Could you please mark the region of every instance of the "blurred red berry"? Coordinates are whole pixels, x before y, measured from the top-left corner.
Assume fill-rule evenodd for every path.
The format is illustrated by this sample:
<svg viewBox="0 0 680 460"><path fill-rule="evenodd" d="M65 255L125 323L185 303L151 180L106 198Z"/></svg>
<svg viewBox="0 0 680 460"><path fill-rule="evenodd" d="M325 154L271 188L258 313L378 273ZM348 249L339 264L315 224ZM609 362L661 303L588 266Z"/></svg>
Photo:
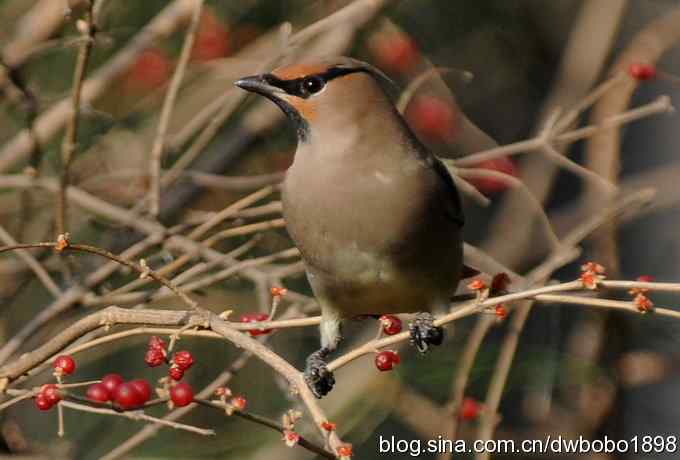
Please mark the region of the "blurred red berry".
<svg viewBox="0 0 680 460"><path fill-rule="evenodd" d="M189 404L193 401L193 390L189 383L181 382L171 387L170 392L170 397L173 402L176 406L181 407L185 406Z"/></svg>
<svg viewBox="0 0 680 460"><path fill-rule="evenodd" d="M462 402L459 415L461 419L467 421L476 419L479 415L481 410L481 406L475 399L469 398L465 398Z"/></svg>
<svg viewBox="0 0 680 460"><path fill-rule="evenodd" d="M160 337L156 336L150 336L148 344L148 348L151 349L165 350L166 345L165 343Z"/></svg>
<svg viewBox="0 0 680 460"><path fill-rule="evenodd" d="M155 48L151 48L141 52L135 61L124 77L124 86L126 91L146 91L154 89L165 83L170 77L172 65L170 61L161 50Z"/></svg>
<svg viewBox="0 0 680 460"><path fill-rule="evenodd" d="M140 406L144 401L141 393L137 389L135 385L133 385L129 382L124 382L117 387L112 396L114 401L123 409L131 409Z"/></svg>
<svg viewBox="0 0 680 460"><path fill-rule="evenodd" d="M503 293L507 292L507 288L510 283L510 277L505 273L502 272L495 275L492 280L491 287L491 292L495 294Z"/></svg>
<svg viewBox="0 0 680 460"><path fill-rule="evenodd" d="M654 282L655 278L653 276L649 275L642 275L637 278L637 281L642 282Z"/></svg>
<svg viewBox="0 0 680 460"><path fill-rule="evenodd" d="M53 364L54 369L59 372L65 375L69 375L73 373L76 369L76 365L74 360L71 356L67 355L61 355L56 358Z"/></svg>
<svg viewBox="0 0 680 460"><path fill-rule="evenodd" d="M118 385L124 382L123 377L119 375L114 373L110 373L105 375L101 380L101 384L105 387L110 394L113 394Z"/></svg>
<svg viewBox="0 0 680 460"><path fill-rule="evenodd" d="M202 61L206 61L226 56L229 51L229 34L226 27L211 9L205 8L202 13L195 38L191 56L191 60Z"/></svg>
<svg viewBox="0 0 680 460"><path fill-rule="evenodd" d="M644 81L652 79L656 77L657 73L656 69L653 65L638 63L634 63L629 66L628 72L631 77L639 81Z"/></svg>
<svg viewBox="0 0 680 460"><path fill-rule="evenodd" d="M179 351L174 354L173 361L181 370L185 371L190 368L193 364L193 359L192 354L188 351Z"/></svg>
<svg viewBox="0 0 680 460"><path fill-rule="evenodd" d="M377 354L375 358L375 364L377 368L381 371L388 371L392 370L395 365L399 364L400 360L399 355L395 351L387 350L388 351L383 351Z"/></svg>
<svg viewBox="0 0 680 460"><path fill-rule="evenodd" d="M484 169L504 173L513 177L518 177L518 172L513 160L507 157L501 157L483 161L471 167L478 169ZM469 182L477 188L482 193L486 195L492 195L504 191L509 187L508 184L500 180L493 178L485 178L477 177L475 178L470 178Z"/></svg>
<svg viewBox="0 0 680 460"><path fill-rule="evenodd" d="M246 313L241 315L240 320L243 323L254 323L262 321L267 321L269 318L268 314L264 313ZM270 333L273 329L252 329L247 332L253 337Z"/></svg>
<svg viewBox="0 0 680 460"><path fill-rule="evenodd" d="M143 403L147 402L151 398L152 392L152 388L149 382L143 379L137 379L129 382L129 384L133 386L140 395L140 402Z"/></svg>
<svg viewBox="0 0 680 460"><path fill-rule="evenodd" d="M54 384L46 384L41 388L40 393L53 405L60 401L62 397L61 393L58 387Z"/></svg>
<svg viewBox="0 0 680 460"><path fill-rule="evenodd" d="M145 358L144 359L147 365L151 367L155 367L160 365L165 362L165 355L162 350L155 348L149 348L145 354Z"/></svg>
<svg viewBox="0 0 680 460"><path fill-rule="evenodd" d="M111 398L111 393L108 389L105 384L101 383L96 383L89 386L86 392L86 396L90 401L99 402L108 402Z"/></svg>
<svg viewBox="0 0 680 460"><path fill-rule="evenodd" d="M417 66L420 57L418 49L415 43L411 38L404 34L398 33L381 33L373 36L370 40L368 46L379 67L387 71L402 74L406 74L412 71Z"/></svg>
<svg viewBox="0 0 680 460"><path fill-rule="evenodd" d="M402 331L402 324L401 320L397 317L393 315L382 315L379 320L382 324L383 332L387 335L394 335Z"/></svg>
<svg viewBox="0 0 680 460"><path fill-rule="evenodd" d="M426 95L416 97L408 106L405 115L407 120L414 131L421 137L427 140L438 142L454 142L460 126L457 112L458 108L437 97Z"/></svg>
<svg viewBox="0 0 680 460"><path fill-rule="evenodd" d="M42 411L46 411L50 409L53 405L44 394L40 393L35 397L34 401L37 408Z"/></svg>
<svg viewBox="0 0 680 460"><path fill-rule="evenodd" d="M178 381L182 379L184 375L184 370L181 368L175 365L174 365L169 368L168 373L169 377L174 380Z"/></svg>

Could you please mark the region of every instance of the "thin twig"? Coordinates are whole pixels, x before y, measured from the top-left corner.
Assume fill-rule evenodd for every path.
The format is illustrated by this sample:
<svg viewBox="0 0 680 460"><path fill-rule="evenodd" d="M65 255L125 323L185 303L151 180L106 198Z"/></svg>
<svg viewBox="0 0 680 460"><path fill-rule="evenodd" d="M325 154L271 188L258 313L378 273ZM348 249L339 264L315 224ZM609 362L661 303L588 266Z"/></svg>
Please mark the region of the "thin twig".
<svg viewBox="0 0 680 460"><path fill-rule="evenodd" d="M70 401L62 400L59 404L64 407L83 412L95 413L96 414L116 416L138 421L143 421L157 424L206 436L210 436L215 435L215 430L200 428L185 424L170 421L147 415L141 411L116 411L112 409L94 407Z"/></svg>
<svg viewBox="0 0 680 460"><path fill-rule="evenodd" d="M96 31L92 19L93 4L94 0L87 0L83 19L78 21L77 25L84 39L79 48L73 79L71 98L71 112L62 143L62 171L57 203L56 226L58 234L65 234L67 225L66 221L68 204L66 191L70 182L70 168L76 147L83 85Z"/></svg>
<svg viewBox="0 0 680 460"><path fill-rule="evenodd" d="M149 193L150 203L150 212L152 216L157 216L160 210L161 166L162 157L165 149L166 139L166 135L175 105L176 98L184 76L191 53L202 10L203 0L195 0L195 3L191 21L187 30L181 53L176 68L169 86L166 95L161 111L158 127L151 153L150 162L150 189Z"/></svg>

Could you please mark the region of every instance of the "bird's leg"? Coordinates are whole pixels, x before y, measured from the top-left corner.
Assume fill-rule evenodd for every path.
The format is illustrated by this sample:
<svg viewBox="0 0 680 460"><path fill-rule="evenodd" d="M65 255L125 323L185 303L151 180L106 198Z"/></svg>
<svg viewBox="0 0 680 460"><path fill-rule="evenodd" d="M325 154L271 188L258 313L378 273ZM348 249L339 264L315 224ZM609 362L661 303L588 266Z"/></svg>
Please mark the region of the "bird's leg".
<svg viewBox="0 0 680 460"><path fill-rule="evenodd" d="M421 312L416 314L414 321L409 325L410 339L411 343L417 348L420 353L424 353L428 351L429 345L439 345L443 342L444 336L444 332L443 328L434 326L433 322L434 318L430 312Z"/></svg>
<svg viewBox="0 0 680 460"><path fill-rule="evenodd" d="M326 358L330 353L331 349L323 347L309 355L306 361L306 367L304 373L304 379L310 389L315 396L320 399L331 391L335 383L334 374L327 369Z"/></svg>
<svg viewBox="0 0 680 460"><path fill-rule="evenodd" d="M337 346L341 339L340 327L341 321L333 312L323 311L322 318L320 326L322 347L320 349L308 356L304 373L304 379L310 389L315 396L320 399L331 391L335 383L335 379L333 373L328 370L326 360L328 356Z"/></svg>

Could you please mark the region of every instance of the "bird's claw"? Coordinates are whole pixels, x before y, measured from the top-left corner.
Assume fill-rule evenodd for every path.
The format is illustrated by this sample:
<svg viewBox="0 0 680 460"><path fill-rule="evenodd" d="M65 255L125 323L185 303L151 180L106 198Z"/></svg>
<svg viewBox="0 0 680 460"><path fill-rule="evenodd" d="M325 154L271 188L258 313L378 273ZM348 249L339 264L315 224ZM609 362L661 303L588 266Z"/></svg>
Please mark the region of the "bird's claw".
<svg viewBox="0 0 680 460"><path fill-rule="evenodd" d="M413 322L409 325L410 339L411 343L417 348L420 353L425 353L429 350L429 345L439 345L443 342L444 336L444 332L443 328L434 326L434 318L429 312L417 313Z"/></svg>
<svg viewBox="0 0 680 460"><path fill-rule="evenodd" d="M304 373L304 379L310 389L316 398L320 399L331 391L335 383L334 374L328 370L325 359L329 352L328 349L323 348L313 353L306 359L306 367Z"/></svg>

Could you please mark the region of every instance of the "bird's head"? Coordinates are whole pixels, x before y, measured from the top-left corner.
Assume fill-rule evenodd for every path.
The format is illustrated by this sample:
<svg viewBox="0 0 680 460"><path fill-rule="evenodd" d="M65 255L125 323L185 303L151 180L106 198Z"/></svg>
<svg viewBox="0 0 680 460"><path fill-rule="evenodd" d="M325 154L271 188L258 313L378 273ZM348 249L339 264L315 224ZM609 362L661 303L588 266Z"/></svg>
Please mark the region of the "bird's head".
<svg viewBox="0 0 680 460"><path fill-rule="evenodd" d="M327 129L340 134L348 125L356 124L367 113L375 110L377 105L382 109L392 105L387 93L394 84L378 69L366 63L351 58L341 57L328 60L298 63L278 68L269 73L246 77L236 81L235 85L245 90L265 96L276 104L295 125L300 142L305 142L314 134Z"/></svg>

